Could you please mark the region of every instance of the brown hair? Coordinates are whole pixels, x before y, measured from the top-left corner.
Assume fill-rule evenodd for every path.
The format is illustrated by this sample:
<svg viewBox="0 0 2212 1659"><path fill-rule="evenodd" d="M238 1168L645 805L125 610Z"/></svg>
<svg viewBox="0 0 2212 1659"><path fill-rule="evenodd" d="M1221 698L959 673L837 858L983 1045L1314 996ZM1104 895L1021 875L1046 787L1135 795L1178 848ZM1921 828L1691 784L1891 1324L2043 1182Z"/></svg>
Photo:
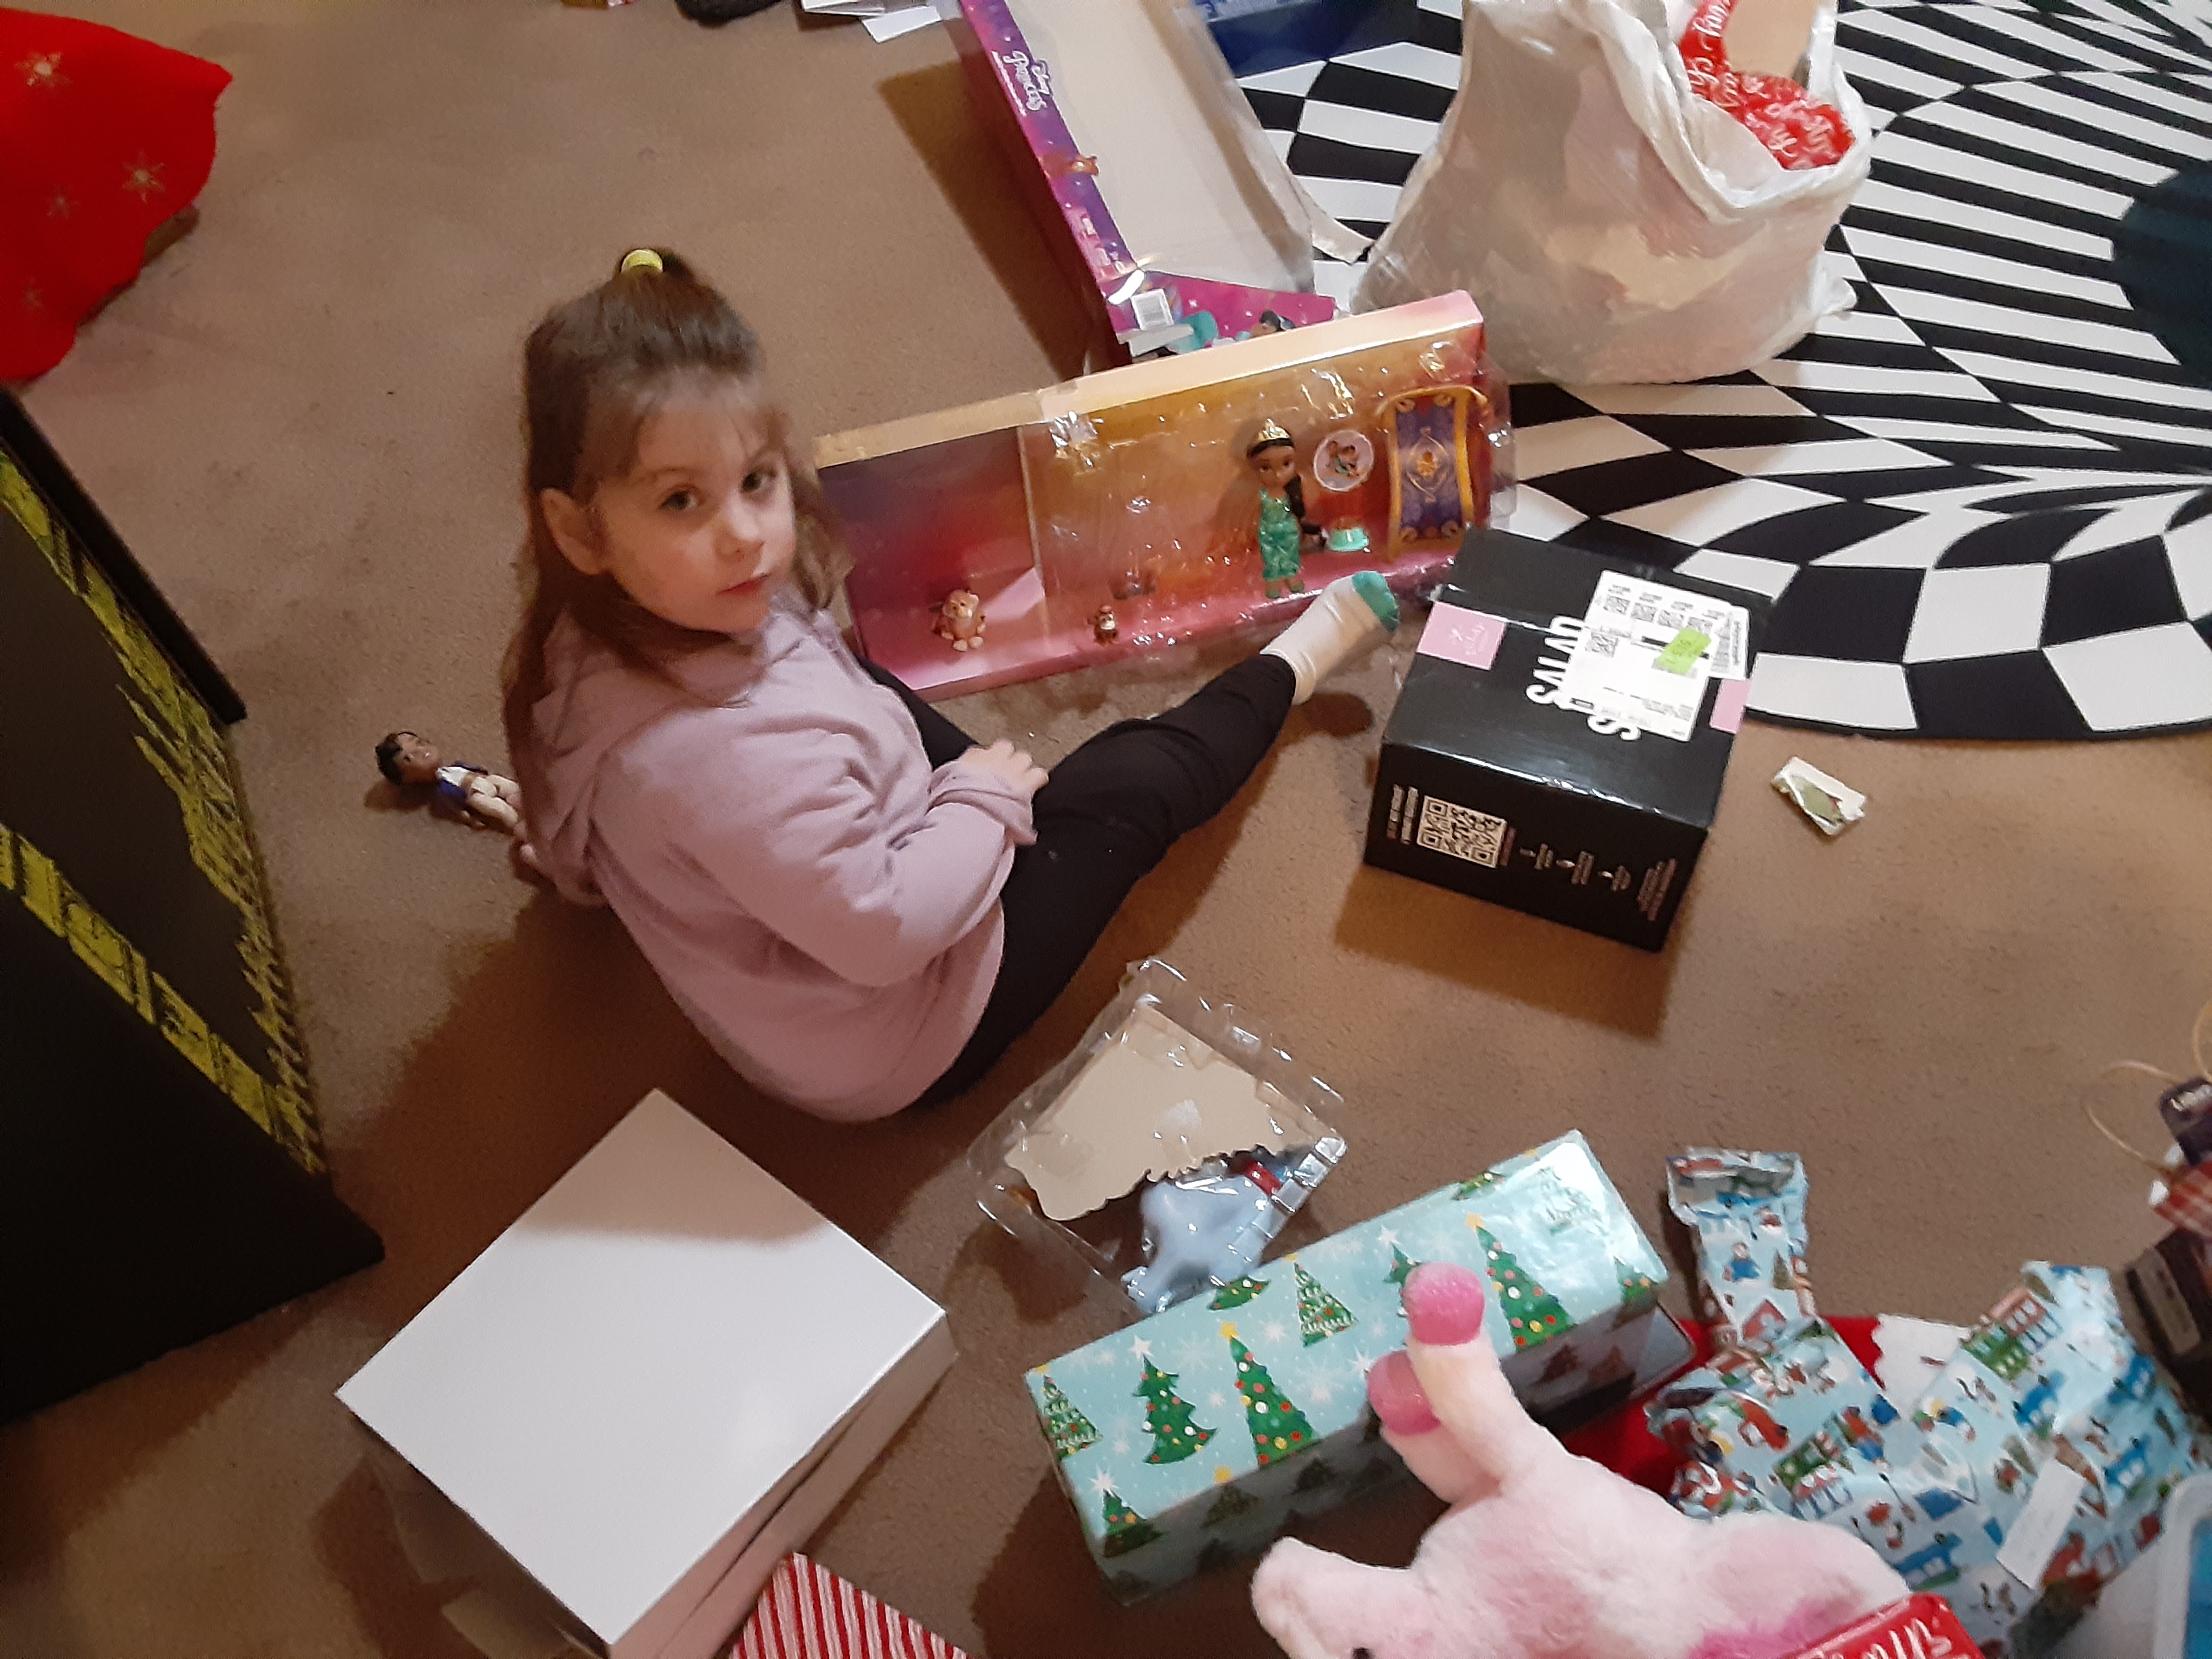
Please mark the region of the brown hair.
<svg viewBox="0 0 2212 1659"><path fill-rule="evenodd" d="M842 544L817 475L766 388L759 341L726 300L674 252L655 249L656 261L627 258L607 282L545 314L531 333L524 354L526 541L519 561L525 608L505 663L503 719L509 750L528 800L541 774L532 708L550 690L545 648L563 614L634 670L666 678L672 662L693 651L727 642L725 635L687 630L655 617L630 598L611 574L586 575L569 562L553 538L541 503L543 490L559 489L589 510L598 489L630 467L640 428L672 390L687 381L725 380L755 397L787 471L798 531L792 578L799 593L817 610L829 606L847 566Z"/></svg>

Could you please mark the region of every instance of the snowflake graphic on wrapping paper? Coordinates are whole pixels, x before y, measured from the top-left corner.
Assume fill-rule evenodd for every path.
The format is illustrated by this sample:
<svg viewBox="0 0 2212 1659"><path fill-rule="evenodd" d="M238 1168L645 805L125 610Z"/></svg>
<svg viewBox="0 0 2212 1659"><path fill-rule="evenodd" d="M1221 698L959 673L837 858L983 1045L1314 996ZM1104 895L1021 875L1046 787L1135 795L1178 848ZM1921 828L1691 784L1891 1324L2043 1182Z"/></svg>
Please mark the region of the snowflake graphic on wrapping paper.
<svg viewBox="0 0 2212 1659"><path fill-rule="evenodd" d="M1335 1397L1335 1390L1332 1384L1324 1380L1307 1384L1304 1391L1307 1400L1313 1403L1326 1406L1333 1403Z"/></svg>
<svg viewBox="0 0 2212 1659"><path fill-rule="evenodd" d="M1175 1370L1179 1373L1202 1372L1214 1357L1211 1345L1194 1340L1181 1346L1176 1352Z"/></svg>
<svg viewBox="0 0 2212 1659"><path fill-rule="evenodd" d="M1270 1344L1279 1344L1286 1340L1289 1334L1289 1327L1286 1322L1280 1319L1274 1319L1259 1328L1261 1338Z"/></svg>
<svg viewBox="0 0 2212 1659"><path fill-rule="evenodd" d="M1355 1347L1352 1358L1352 1363L1360 1376L1364 1378L1378 1361L1377 1357L1370 1354L1363 1347Z"/></svg>
<svg viewBox="0 0 2212 1659"><path fill-rule="evenodd" d="M1222 1390L1217 1389L1209 1392L1206 1397L1206 1402L1209 1408L1215 1411L1225 1409L1229 1403L1227 1396Z"/></svg>
<svg viewBox="0 0 2212 1659"><path fill-rule="evenodd" d="M1118 1437L1111 1443L1111 1451L1118 1457L1127 1455L1132 1449L1131 1443L1125 1437Z"/></svg>
<svg viewBox="0 0 2212 1659"><path fill-rule="evenodd" d="M1113 1489L1114 1475L1109 1471L1101 1469L1091 1477L1091 1483L1094 1494L1102 1496Z"/></svg>

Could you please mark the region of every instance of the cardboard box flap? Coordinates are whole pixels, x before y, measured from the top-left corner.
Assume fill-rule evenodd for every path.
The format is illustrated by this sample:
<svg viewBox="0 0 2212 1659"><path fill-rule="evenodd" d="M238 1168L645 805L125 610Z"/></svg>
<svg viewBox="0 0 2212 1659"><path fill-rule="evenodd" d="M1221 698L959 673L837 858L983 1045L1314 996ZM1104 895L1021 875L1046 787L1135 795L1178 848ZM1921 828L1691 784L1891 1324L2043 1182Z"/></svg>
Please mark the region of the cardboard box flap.
<svg viewBox="0 0 2212 1659"><path fill-rule="evenodd" d="M1510 624L1544 633L1559 616L1582 617L1589 600L1595 573L1616 569L1650 581L1760 612L1767 603L1759 592L1674 571L1494 531L1472 535L1455 563L1438 600L1502 617Z"/></svg>
<svg viewBox="0 0 2212 1659"><path fill-rule="evenodd" d="M1241 341L1224 342L1201 351L1109 369L1045 388L833 434L817 440L813 455L818 470L1054 419L1186 392L1235 380L1290 369L1378 345L1449 333L1480 322L1480 311L1465 292L1455 292L1397 307Z"/></svg>
<svg viewBox="0 0 2212 1659"><path fill-rule="evenodd" d="M1071 186L1063 204L1088 216L1103 257L1125 253L1132 264L1262 289L1311 291L1310 230L1286 165L1275 153L1201 23L1176 0L1127 0L1104 6L1093 0L963 0L968 21L988 49L1037 161L1056 185ZM1103 289L1116 273L1100 270Z"/></svg>

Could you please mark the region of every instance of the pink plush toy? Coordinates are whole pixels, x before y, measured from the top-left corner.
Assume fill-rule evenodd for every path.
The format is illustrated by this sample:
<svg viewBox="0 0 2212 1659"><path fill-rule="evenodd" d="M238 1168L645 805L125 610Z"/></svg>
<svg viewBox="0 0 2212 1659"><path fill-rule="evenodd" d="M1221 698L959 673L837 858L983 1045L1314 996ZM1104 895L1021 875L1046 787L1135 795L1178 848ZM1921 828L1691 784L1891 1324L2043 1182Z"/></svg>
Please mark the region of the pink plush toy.
<svg viewBox="0 0 2212 1659"><path fill-rule="evenodd" d="M1293 1659L1780 1659L1862 1615L1906 1598L1905 1583L1855 1535L1822 1525L1764 1513L1697 1520L1597 1464L1574 1455L1529 1419L1507 1385L1483 1326L1486 1279L1466 1267L1433 1263L1416 1269L1403 1286L1412 1341L1370 1371L1368 1394L1389 1442L1423 1482L1454 1506L1428 1533L1408 1569L1361 1565L1288 1539L1275 1545L1255 1574L1253 1599L1261 1621Z"/></svg>

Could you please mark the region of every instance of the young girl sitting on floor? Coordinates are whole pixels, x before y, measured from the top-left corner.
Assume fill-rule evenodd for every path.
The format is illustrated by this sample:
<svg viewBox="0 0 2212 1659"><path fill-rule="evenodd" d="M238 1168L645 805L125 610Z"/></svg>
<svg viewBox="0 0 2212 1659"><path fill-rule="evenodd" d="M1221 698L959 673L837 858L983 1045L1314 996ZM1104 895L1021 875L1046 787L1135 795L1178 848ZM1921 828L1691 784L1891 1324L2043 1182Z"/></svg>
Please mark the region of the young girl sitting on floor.
<svg viewBox="0 0 2212 1659"><path fill-rule="evenodd" d="M600 287L545 316L525 350L531 592L508 663L504 719L537 858L567 898L610 903L680 1006L737 1071L759 1087L828 1119L867 1120L973 1085L1065 988L1135 882L1184 834L1218 812L1266 754L1291 708L1348 655L1397 625L1395 601L1371 572L1334 582L1278 640L1164 715L1111 726L1046 773L1006 742L981 748L883 670L855 660L826 612L842 568L823 492L764 379L758 343L722 297L672 253L639 249Z"/></svg>

